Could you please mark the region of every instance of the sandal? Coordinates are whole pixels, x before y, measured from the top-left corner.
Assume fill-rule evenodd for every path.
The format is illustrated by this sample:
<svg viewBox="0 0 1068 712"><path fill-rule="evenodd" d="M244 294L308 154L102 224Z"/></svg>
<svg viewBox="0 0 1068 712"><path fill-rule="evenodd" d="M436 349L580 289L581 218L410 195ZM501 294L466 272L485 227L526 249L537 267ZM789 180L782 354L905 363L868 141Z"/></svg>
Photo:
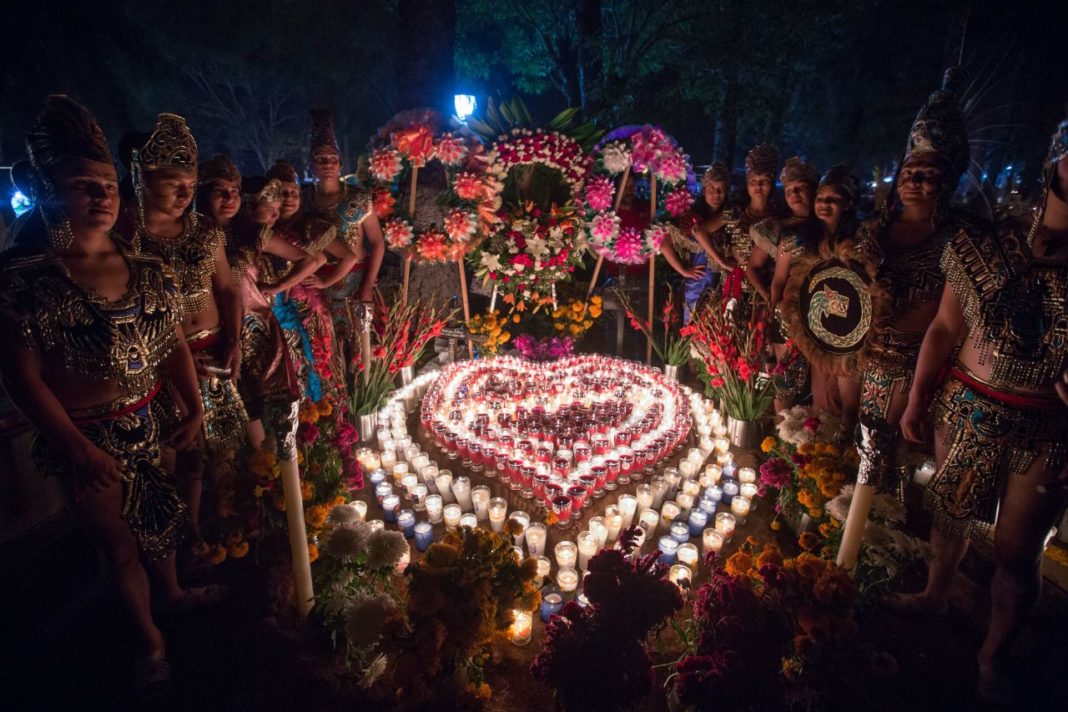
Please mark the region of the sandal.
<svg viewBox="0 0 1068 712"><path fill-rule="evenodd" d="M901 613L920 616L945 617L949 611L949 604L946 599L937 604L932 604L929 598L922 593L914 594L897 594L890 596L884 600L884 605L889 609Z"/></svg>
<svg viewBox="0 0 1068 712"><path fill-rule="evenodd" d="M134 673L133 686L136 691L149 694L161 691L168 685L170 677L170 666L166 658L165 650L160 649L145 657L138 665Z"/></svg>

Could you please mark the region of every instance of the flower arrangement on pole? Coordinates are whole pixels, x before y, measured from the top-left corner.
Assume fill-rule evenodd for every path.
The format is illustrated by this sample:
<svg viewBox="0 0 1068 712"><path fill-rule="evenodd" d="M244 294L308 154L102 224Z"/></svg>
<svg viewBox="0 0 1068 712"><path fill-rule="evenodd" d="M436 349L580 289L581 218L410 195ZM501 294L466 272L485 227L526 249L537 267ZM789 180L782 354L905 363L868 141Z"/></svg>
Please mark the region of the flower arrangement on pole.
<svg viewBox="0 0 1068 712"><path fill-rule="evenodd" d="M623 291L617 291L616 296L623 308L632 327L640 332L652 343L654 351L665 365L678 366L688 363L691 349L691 337L681 325L682 319L680 306L676 301L673 289L668 285L666 298L661 308L658 323L653 323L639 315L629 297ZM662 332L660 337L655 336L658 330Z"/></svg>

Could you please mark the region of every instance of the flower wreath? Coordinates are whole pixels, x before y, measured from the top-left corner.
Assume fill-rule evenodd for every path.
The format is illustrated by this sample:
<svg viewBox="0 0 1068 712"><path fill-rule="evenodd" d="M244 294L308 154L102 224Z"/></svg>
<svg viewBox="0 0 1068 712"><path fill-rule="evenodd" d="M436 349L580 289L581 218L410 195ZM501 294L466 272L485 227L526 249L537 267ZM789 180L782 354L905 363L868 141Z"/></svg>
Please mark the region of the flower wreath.
<svg viewBox="0 0 1068 712"><path fill-rule="evenodd" d="M660 128L647 125L623 127L612 132L595 147L591 155L591 176L585 184L585 203L590 246L606 259L622 264L643 264L657 253L662 242L669 237L670 224L666 218L678 218L691 208L694 198L688 186L694 179L689 158L669 135ZM643 231L631 227L623 228L619 217L613 209L616 190L616 177L629 169L635 173L649 172L657 181L656 220Z"/></svg>
<svg viewBox="0 0 1068 712"><path fill-rule="evenodd" d="M372 150L369 157L369 167L372 180L375 212L382 224L384 239L390 248L422 261L442 262L460 259L477 244L495 219L495 194L491 187L479 140L474 136L447 132L435 135L428 122L416 122L390 132L388 144ZM437 198L435 202L448 208L442 221L422 230L415 229L407 201L398 201L397 196L404 180L411 177L412 170L424 167L434 160L441 161L447 177L447 187Z"/></svg>
<svg viewBox="0 0 1068 712"><path fill-rule="evenodd" d="M493 177L494 198L499 202L512 168L540 163L558 174L567 186L570 196L567 204L543 210L532 203L505 206L498 214L499 222L494 233L483 243L474 257L476 275L505 295L508 303L532 301L537 305L552 304L555 282L567 280L581 261L586 244L581 215L576 207L581 199L585 170L584 153L578 142L560 132L515 128L508 134L499 137L486 157Z"/></svg>

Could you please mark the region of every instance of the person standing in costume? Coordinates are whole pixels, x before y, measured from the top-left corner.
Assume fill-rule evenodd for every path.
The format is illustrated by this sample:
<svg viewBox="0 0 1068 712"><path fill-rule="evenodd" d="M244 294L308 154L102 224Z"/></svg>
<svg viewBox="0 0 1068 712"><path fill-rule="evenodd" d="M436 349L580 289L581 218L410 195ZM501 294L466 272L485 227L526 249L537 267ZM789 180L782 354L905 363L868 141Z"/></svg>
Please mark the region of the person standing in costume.
<svg viewBox="0 0 1068 712"><path fill-rule="evenodd" d="M347 373L354 349L359 349L359 317L373 300L373 293L386 248L380 226L373 210L371 193L340 180L341 161L331 113L324 110L311 111L312 122L311 143L312 170L317 181L304 198L305 212L335 226L340 239L356 255L356 266L343 279L333 284L327 292L338 340L336 345L344 366L343 373Z"/></svg>
<svg viewBox="0 0 1068 712"><path fill-rule="evenodd" d="M968 137L955 90L960 74L955 68L947 71L942 89L933 93L918 115L910 131L905 155L895 179L896 202L891 195L880 216L863 221L857 233L857 248L877 263L879 280L888 286L891 307L888 313L875 315L878 326L872 330L861 387L859 448L861 457L857 484L869 484L879 488L896 489L901 482L899 469L908 465L902 459L899 420L905 408L922 340L937 312L946 278L939 265L943 250L952 237L962 231L975 237L989 230L987 224L975 217L950 207L951 197L969 161Z"/></svg>
<svg viewBox="0 0 1068 712"><path fill-rule="evenodd" d="M1053 140L1045 165L1043 193L1031 216L1000 224L995 235L960 230L951 235L940 262L947 278L938 312L924 339L901 427L906 439L921 443L927 435L928 409L934 427L937 470L924 495L934 514L931 541L933 552L925 591L899 600L912 609L935 610L944 606L957 568L972 537L985 537L996 520L990 628L978 655L980 695L1011 701L1005 685L1009 648L1038 597L1041 581L1040 562L1045 541L1064 504L1064 488L1052 487L1068 461L1068 411L1053 388L1068 360L1068 123L1064 122ZM939 386L939 376L946 364L951 364L946 379Z"/></svg>
<svg viewBox="0 0 1068 712"><path fill-rule="evenodd" d="M247 416L235 382L240 371L243 306L226 257L224 233L196 211L194 200L197 181L197 145L183 117L165 113L159 115L154 132L132 151L131 166L136 205L131 206L133 227L128 239L135 253L158 257L175 271L182 297L183 331L197 367L205 413L204 437L195 449L179 453L178 471L190 478L189 493L190 517L195 538L202 541L199 525L200 504L207 457L227 457L243 443Z"/></svg>
<svg viewBox="0 0 1068 712"><path fill-rule="evenodd" d="M244 306L241 371L238 378L238 388L249 416L247 429L249 444L256 450L261 448L265 435L264 419L267 414L273 422L270 432L283 435L291 430L286 423L277 423L276 410L289 414L291 404L296 402L296 385L281 328L271 310L269 300L276 294L286 291L314 272L323 261L308 255L273 233L272 228L277 219L281 200L281 185L277 180L265 181L250 196L250 204L242 208L242 178L236 166L226 156L218 155L200 166L198 198L225 234L227 257ZM269 285L262 283L260 274L263 255L274 255L293 264L283 279Z"/></svg>
<svg viewBox="0 0 1068 712"><path fill-rule="evenodd" d="M186 509L161 461L159 394L165 376L178 389L184 408L169 436L172 445L185 448L197 438L203 416L193 362L181 332L181 298L171 272L157 258L127 253L113 229L120 211L117 174L105 138L89 111L64 96L50 96L27 138L37 209L20 234L18 244L0 255L0 319L7 339L0 369L9 396L38 431L33 448L41 472L60 476L72 498L70 504L112 568L120 599L134 620L145 651L136 682L139 687L165 682L169 674L163 637L151 614L149 580L142 562L143 556L162 584L162 599L183 606L208 601L209 590L183 590L178 583L175 564L176 541Z"/></svg>
<svg viewBox="0 0 1068 712"><path fill-rule="evenodd" d="M689 323L690 316L705 293L716 286L720 270L718 263L709 264L709 255L713 253L715 244L723 245L726 237L722 223L722 213L727 204L730 176L729 168L723 163L715 162L703 173L701 181L701 197L692 210L680 219L678 228L671 230L676 252L689 254L693 270L701 267L703 271L691 278L686 278L684 294L684 323ZM716 230L711 229L712 222L717 222Z"/></svg>
<svg viewBox="0 0 1068 712"><path fill-rule="evenodd" d="M785 162L780 177L790 215L784 218L767 218L756 223L751 227L752 251L746 270L746 277L753 288L766 300L773 315L770 337L779 372L774 378L775 393L774 406L776 414L794 405L806 383L809 371L808 364L788 342L778 309L782 295L771 292L772 280L768 263L770 257L777 256L784 247L802 242L816 242L820 230L812 217L813 203L819 176L815 168L798 157L792 157ZM816 403L817 407L826 407L825 403Z"/></svg>

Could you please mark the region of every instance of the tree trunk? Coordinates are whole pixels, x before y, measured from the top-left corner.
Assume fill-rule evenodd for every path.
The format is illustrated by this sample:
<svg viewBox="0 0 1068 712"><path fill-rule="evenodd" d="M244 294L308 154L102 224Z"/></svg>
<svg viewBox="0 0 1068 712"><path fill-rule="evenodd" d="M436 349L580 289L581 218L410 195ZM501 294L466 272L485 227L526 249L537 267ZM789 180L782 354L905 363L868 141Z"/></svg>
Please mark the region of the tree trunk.
<svg viewBox="0 0 1068 712"><path fill-rule="evenodd" d="M400 26L400 50L398 78L398 102L401 109L429 106L448 115L453 113L453 98L455 83L453 55L454 50L456 13L455 0L400 0L398 7Z"/></svg>
<svg viewBox="0 0 1068 712"><path fill-rule="evenodd" d="M736 147L737 113L736 108L738 90L736 84L732 81L728 81L724 89L722 106L716 126L716 136L717 140L716 153L719 159L733 168L733 158Z"/></svg>

